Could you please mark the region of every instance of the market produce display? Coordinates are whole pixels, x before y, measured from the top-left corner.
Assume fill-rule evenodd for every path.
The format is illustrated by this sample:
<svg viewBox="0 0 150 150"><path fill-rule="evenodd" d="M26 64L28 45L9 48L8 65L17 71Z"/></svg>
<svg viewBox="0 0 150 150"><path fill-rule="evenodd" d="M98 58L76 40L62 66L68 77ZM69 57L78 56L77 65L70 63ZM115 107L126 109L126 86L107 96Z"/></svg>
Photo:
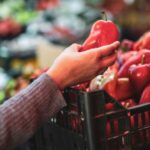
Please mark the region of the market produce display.
<svg viewBox="0 0 150 150"><path fill-rule="evenodd" d="M67 149L71 149L72 145L76 149L85 149L93 150L94 148L88 148L84 145L98 143L98 149L103 149L106 145L107 149L118 149L128 146L136 146L139 144L150 144L150 54L150 31L148 31L150 26L150 9L148 0L139 1L129 0L120 1L118 0L74 0L70 1L66 0L40 0L36 1L28 0L0 0L0 81L0 104L16 94L25 88L40 75L47 71L47 69L39 68L37 61L38 59L37 52L39 43L44 43L57 45L66 47L73 43L79 43L82 45L80 51L81 53L88 50L110 44L116 41L120 41L120 48L116 50L117 56L116 62L111 66L101 71L98 76L91 80L65 89L61 92L69 105L60 111L53 117L48 120L48 130L44 129L41 137L38 135L38 141L33 143L38 147L52 149L63 148L64 140L64 136L67 143ZM69 131L69 136L66 135L67 131ZM45 48L43 44L43 55ZM108 19L106 17L104 11L106 12ZM49 127L52 122L52 128ZM89 140L93 139L93 143ZM51 148L48 146L55 146ZM40 137L42 140L39 142ZM75 138L73 135L75 132ZM63 132L59 129L61 128ZM87 136L89 134L90 138ZM80 141L82 137L82 142Z"/></svg>
<svg viewBox="0 0 150 150"><path fill-rule="evenodd" d="M120 104L127 108L133 106L143 103L148 102L150 102L150 93L149 89L150 79L150 47L149 49L150 41L150 33L149 31L145 33L144 33L142 37L138 40L134 42L126 39L121 42L121 45L118 51L118 56L117 61L102 74L98 75L98 76L88 83L79 84L79 85L72 87L79 90L87 91L88 92L98 90L104 90L116 100L120 102ZM97 21L92 27L91 31L89 36L82 46L81 52L82 51L87 50L93 48L109 44L117 40L118 40L119 33L115 24L103 21ZM108 109L111 110L112 107L109 105L105 107ZM101 32L102 29L105 32ZM113 36L108 36L109 35L110 35L113 34ZM112 30L107 30L108 28ZM108 37L106 37L107 34Z"/></svg>
<svg viewBox="0 0 150 150"><path fill-rule="evenodd" d="M134 42L126 39L122 41L119 49L117 52L118 55L117 60L114 65L110 66L106 71L98 76L92 80L72 87L72 88L89 92L99 90L104 90L111 96L116 100L123 106L126 108L134 106L146 102L150 102L149 86L150 82L150 51L149 47L150 41L150 32L147 32L137 41ZM92 25L90 33L88 37L82 45L80 52L85 51L94 48L110 44L118 40L119 40L119 32L117 26L111 21L98 20ZM113 110L113 105L109 104L105 106L106 110ZM43 71L36 73L32 76L33 79L40 75Z"/></svg>
<svg viewBox="0 0 150 150"><path fill-rule="evenodd" d="M138 40L134 42L126 39L122 41L119 49L117 52L117 59L115 63L111 66L103 73L99 75L91 81L77 85L72 88L86 92L92 93L94 91L98 91L103 90L111 96L118 103L126 110L129 110L128 108L133 108L139 105L150 102L150 49L148 48L150 41L149 31ZM130 110L128 114L128 118L130 120L130 126L128 130L132 133L132 130L136 130L135 132L138 134L132 135L132 144L137 144L138 140L144 143L144 137L148 142L150 139L150 131L148 130L143 131L143 128L149 126L150 119L149 118L149 112L145 110L145 112L136 112L138 113L130 116ZM121 116L119 121L119 119L114 117L112 120L106 119L105 126L105 134L107 138L111 138L115 135L118 136L122 127L119 127ZM103 115L109 118L109 113L117 114L116 104L109 102L104 103L104 114L96 115L96 117ZM86 50L91 48L96 46L91 44ZM89 38L94 36L94 32L91 32ZM93 40L86 40L87 44ZM103 123L99 123L99 128L100 128ZM99 97L99 100L104 99L101 97ZM101 33L98 39L101 39ZM139 130L142 129L141 133ZM100 135L97 137L101 138ZM97 109L98 106L94 108ZM114 41L118 39L116 38ZM126 120L127 118L123 118Z"/></svg>

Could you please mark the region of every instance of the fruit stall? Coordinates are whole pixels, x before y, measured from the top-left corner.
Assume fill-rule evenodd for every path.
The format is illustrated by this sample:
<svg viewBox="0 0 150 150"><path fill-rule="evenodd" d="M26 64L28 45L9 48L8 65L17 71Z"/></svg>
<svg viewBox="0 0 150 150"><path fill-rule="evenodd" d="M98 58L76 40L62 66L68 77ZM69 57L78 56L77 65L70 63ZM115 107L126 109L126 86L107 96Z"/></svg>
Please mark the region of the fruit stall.
<svg viewBox="0 0 150 150"><path fill-rule="evenodd" d="M19 146L16 150L146 150L150 149L150 18L150 0L75 0L71 1L67 0L14 0L0 0L0 106L8 99L26 87L43 73L50 67L57 56L67 47L73 43L77 43L82 44L80 52L110 44L116 41L120 41L120 46L116 51L117 57L116 62L101 72L94 78L90 81L66 88L62 93L68 105L61 110L54 116L35 133L32 138L25 143Z"/></svg>

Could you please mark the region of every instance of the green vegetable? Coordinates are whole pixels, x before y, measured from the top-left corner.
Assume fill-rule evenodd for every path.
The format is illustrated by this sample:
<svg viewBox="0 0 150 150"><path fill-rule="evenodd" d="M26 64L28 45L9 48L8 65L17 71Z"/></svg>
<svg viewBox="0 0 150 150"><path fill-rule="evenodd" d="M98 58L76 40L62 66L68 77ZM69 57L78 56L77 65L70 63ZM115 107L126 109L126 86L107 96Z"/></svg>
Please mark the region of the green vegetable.
<svg viewBox="0 0 150 150"><path fill-rule="evenodd" d="M2 104L5 98L5 92L4 91L0 91L0 104Z"/></svg>

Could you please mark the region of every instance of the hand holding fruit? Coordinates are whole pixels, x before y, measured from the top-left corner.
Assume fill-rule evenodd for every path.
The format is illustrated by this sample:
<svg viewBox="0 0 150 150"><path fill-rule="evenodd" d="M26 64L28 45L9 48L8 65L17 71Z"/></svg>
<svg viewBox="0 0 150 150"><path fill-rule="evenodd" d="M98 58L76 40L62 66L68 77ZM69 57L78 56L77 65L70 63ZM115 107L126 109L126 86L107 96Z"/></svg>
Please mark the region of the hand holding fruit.
<svg viewBox="0 0 150 150"><path fill-rule="evenodd" d="M109 45L97 48L92 49L88 51L79 52L81 46L77 44L74 44L69 47L57 58L52 66L47 72L47 73L56 83L60 89L64 89L66 87L74 85L88 81L95 77L99 72L103 70L107 67L113 64L116 60L116 55L115 51L118 47L119 46L119 42L113 42L115 43Z"/></svg>

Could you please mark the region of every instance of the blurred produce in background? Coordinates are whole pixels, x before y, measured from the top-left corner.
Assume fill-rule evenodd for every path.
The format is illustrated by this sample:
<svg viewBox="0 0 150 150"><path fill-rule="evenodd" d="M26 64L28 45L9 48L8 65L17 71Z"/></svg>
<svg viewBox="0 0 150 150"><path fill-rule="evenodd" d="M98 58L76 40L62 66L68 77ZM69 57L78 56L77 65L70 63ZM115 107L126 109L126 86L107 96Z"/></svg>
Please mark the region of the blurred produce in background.
<svg viewBox="0 0 150 150"><path fill-rule="evenodd" d="M116 21L117 21L120 26L122 33L122 39L125 38L132 39L130 40L135 40L139 38L143 33L150 29L150 1L148 0L104 0L103 7L107 10L111 12L114 16Z"/></svg>
<svg viewBox="0 0 150 150"><path fill-rule="evenodd" d="M28 85L31 75L42 70L40 62L44 60L46 56L53 60L60 52L63 49L74 42L80 43L84 40L88 33L91 25L94 21L101 18L99 10L87 5L84 1L70 1L48 0L40 0L36 1L28 0L1 0L0 3L0 67L2 68L0 74L0 101L1 103L6 99L16 94L20 90ZM40 56L39 54L44 53L45 50L45 55ZM46 63L50 60L45 60ZM60 49L58 52L58 48Z"/></svg>
<svg viewBox="0 0 150 150"><path fill-rule="evenodd" d="M27 85L29 84L29 80L32 74L39 71L45 67L51 66L51 62L48 66L47 62L54 60L56 56L60 53L60 51L71 44L75 42L82 44L88 35L90 30L91 26L95 21L103 18L102 11L106 11L107 19L113 20L118 26L120 30L121 39L137 40L143 33L150 29L150 4L149 0L70 0L8 0L0 0L0 69L0 103L5 99L12 96ZM40 64L44 59L47 65L43 65L44 63ZM59 51L58 53L58 49L62 49Z"/></svg>

